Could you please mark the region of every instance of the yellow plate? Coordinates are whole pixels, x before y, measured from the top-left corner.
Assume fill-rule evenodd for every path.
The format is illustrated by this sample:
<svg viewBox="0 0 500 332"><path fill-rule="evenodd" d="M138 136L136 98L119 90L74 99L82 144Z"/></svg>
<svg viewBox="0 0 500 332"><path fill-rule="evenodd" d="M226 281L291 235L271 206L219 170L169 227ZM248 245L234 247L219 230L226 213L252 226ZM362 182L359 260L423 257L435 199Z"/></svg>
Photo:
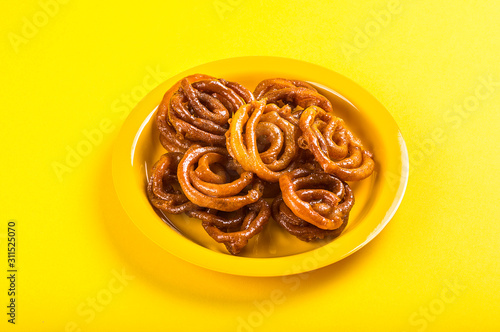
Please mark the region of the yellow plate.
<svg viewBox="0 0 500 332"><path fill-rule="evenodd" d="M115 189L122 206L133 221L148 237L170 253L199 266L226 273L251 276L277 276L305 272L331 264L353 253L365 245L383 229L395 213L403 197L408 177L408 155L404 141L394 120L383 106L363 88L340 74L319 66L292 59L272 57L239 57L212 62L185 71L167 80L152 91L134 108L121 129L114 148L112 170ZM342 234L331 242L306 243L295 238L282 229L271 219L262 232L251 240L240 256L230 256L222 244L218 244L206 234L199 220L189 218L184 215L168 216L157 214L148 201L145 191L148 173L159 156L165 152L159 142L157 130L154 125L155 111L165 92L181 78L194 73L201 73L239 82L251 90L263 79L278 77L303 80L311 83L330 99L337 115L344 119L348 127L360 137L366 147L373 152L376 165L375 172L369 178L352 184L356 202L351 212L348 225Z"/></svg>

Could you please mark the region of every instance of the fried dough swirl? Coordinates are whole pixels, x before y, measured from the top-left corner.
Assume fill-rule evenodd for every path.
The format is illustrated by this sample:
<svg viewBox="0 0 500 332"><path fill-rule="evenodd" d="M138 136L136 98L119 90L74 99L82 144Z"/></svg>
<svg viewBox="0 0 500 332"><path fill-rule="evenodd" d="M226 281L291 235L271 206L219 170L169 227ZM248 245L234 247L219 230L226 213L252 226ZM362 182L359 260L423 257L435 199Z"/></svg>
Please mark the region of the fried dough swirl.
<svg viewBox="0 0 500 332"><path fill-rule="evenodd" d="M154 166L148 183L147 190L148 197L153 206L162 211L173 214L179 214L186 211L195 209L198 207L193 203L179 190L174 187L178 185L177 174L177 167L183 155L179 153L166 153L160 157Z"/></svg>
<svg viewBox="0 0 500 332"><path fill-rule="evenodd" d="M158 128L160 132L160 141L166 150L174 152L184 152L194 143L202 145L225 146L225 133L229 127L228 122L234 112L243 105L255 99L251 92L238 83L215 78L207 75L195 74L182 79L166 92L159 106L156 119Z"/></svg>
<svg viewBox="0 0 500 332"><path fill-rule="evenodd" d="M330 101L309 84L305 82L296 80L289 80L277 78L265 80L259 83L254 91L255 98L258 100L266 98L268 104L289 105L292 109L294 113L299 112L300 116L300 111L310 106L318 106L329 112L333 110Z"/></svg>
<svg viewBox="0 0 500 332"><path fill-rule="evenodd" d="M238 254L247 244L249 239L261 232L264 226L268 221L271 215L269 204L265 200L261 199L256 202L245 206L237 211L241 211L239 215L244 215L241 221L239 218L237 223L233 222L229 225L218 225L218 223L213 221L210 214L208 213L201 217L203 226L207 233L215 240L220 243L224 243L229 252L234 255Z"/></svg>
<svg viewBox="0 0 500 332"><path fill-rule="evenodd" d="M342 218L342 222L341 226L333 230L326 230L317 227L296 216L283 201L282 195L280 194L273 200L272 207L272 217L276 222L290 233L295 236L300 240L308 242L327 238L332 239L339 236L346 227L348 219L348 215L346 215Z"/></svg>
<svg viewBox="0 0 500 332"><path fill-rule="evenodd" d="M237 210L248 204L254 203L262 197L263 191L263 186L261 181L257 178L251 172L245 171L236 165L225 149L220 147L204 147L197 145L193 145L187 151L180 162L177 172L178 179L183 192L190 201L199 206L217 210L229 212Z"/></svg>
<svg viewBox="0 0 500 332"><path fill-rule="evenodd" d="M281 176L279 181L284 203L297 217L319 228L326 230L334 230L342 226L344 219L349 213L354 203L354 197L352 191L348 185L334 176L324 173L317 173L307 168L298 168Z"/></svg>
<svg viewBox="0 0 500 332"><path fill-rule="evenodd" d="M302 131L301 146L308 148L313 154L316 160L321 166L326 173L335 175L344 181L359 181L371 175L374 169L374 163L371 153L363 148L362 142L351 133L346 127L343 120L324 110L315 106L311 106L302 112L299 124Z"/></svg>
<svg viewBox="0 0 500 332"><path fill-rule="evenodd" d="M277 182L280 176L291 169L292 163L296 156L298 151L297 141L300 134L297 126L286 120L283 115L291 109L287 106L280 108L273 104L266 105L265 99L260 101L254 101L241 107L233 116L229 130L226 134L228 151L242 166L246 171L253 172L260 178L269 182Z"/></svg>
<svg viewBox="0 0 500 332"><path fill-rule="evenodd" d="M253 94L257 100L264 98L267 93L278 90L286 88L292 88L301 87L306 88L315 92L318 92L314 87L306 82L298 80L292 80L281 78L276 78L272 79L267 79L260 82L256 87Z"/></svg>

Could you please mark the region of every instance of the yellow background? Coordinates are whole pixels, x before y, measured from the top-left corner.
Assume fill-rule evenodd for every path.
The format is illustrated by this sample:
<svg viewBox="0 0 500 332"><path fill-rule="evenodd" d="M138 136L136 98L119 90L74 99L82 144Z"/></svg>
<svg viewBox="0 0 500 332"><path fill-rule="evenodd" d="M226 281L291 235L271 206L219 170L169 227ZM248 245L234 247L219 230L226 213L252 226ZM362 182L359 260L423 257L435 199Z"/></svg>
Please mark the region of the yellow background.
<svg viewBox="0 0 500 332"><path fill-rule="evenodd" d="M1 115L0 266L7 271L7 221L17 221L17 325L7 324L7 278L0 278L1 331L303 331L499 331L500 275L499 170L500 80L500 5L495 1L326 1L189 0L127 3L119 2L30 0L0 3L0 74ZM257 278L231 276L206 270L177 259L150 242L124 214L113 192L110 165L112 146L125 116L139 99L161 81L191 67L217 59L250 55L274 55L304 60L330 68L356 81L384 104L400 126L410 153L410 176L406 195L394 218L376 239L350 257L320 270L293 277ZM87 147L86 154L58 176L53 165L67 164L68 150ZM86 134L100 132L89 147Z"/></svg>

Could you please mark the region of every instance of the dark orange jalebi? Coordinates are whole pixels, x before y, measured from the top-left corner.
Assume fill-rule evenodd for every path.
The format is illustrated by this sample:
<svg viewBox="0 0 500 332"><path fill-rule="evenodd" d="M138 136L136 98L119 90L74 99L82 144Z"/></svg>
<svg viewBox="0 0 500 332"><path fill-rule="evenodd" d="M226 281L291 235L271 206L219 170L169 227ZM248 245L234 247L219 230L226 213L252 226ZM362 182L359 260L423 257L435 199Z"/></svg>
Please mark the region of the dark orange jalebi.
<svg viewBox="0 0 500 332"><path fill-rule="evenodd" d="M354 203L354 197L352 191L348 185L332 175L324 173L319 173L307 168L298 168L283 175L279 180L284 203L297 217L319 228L326 230L333 230L341 227L344 222L344 218L348 215Z"/></svg>
<svg viewBox="0 0 500 332"><path fill-rule="evenodd" d="M235 229L239 227L242 223L245 216L244 212L244 208L239 209L235 211L230 212L226 212L208 208L201 208L201 207L196 210L192 210L184 212L190 217L196 218L209 223L219 228L231 229Z"/></svg>
<svg viewBox="0 0 500 332"><path fill-rule="evenodd" d="M330 101L309 84L302 81L279 79L277 79L270 79L262 81L257 87L254 92L255 98L258 100L266 98L268 104L288 104L292 109L293 113L299 112L300 117L300 111L310 106L318 106L329 112L333 110Z"/></svg>
<svg viewBox="0 0 500 332"><path fill-rule="evenodd" d="M180 161L177 174L179 182L184 193L188 199L198 206L229 212L237 210L246 205L257 202L262 196L263 192L263 187L262 183L259 179L255 178L253 173L244 170L233 162L225 148L217 147L203 147L196 145L192 145L188 150Z"/></svg>
<svg viewBox="0 0 500 332"><path fill-rule="evenodd" d="M291 109L287 106L280 108L273 104L266 105L266 100L254 101L241 107L233 116L229 130L226 134L227 138L227 148L229 152L242 166L245 170L253 172L260 178L269 182L277 182L280 176L289 170L298 152L297 140L300 134L298 127L285 119L282 115Z"/></svg>
<svg viewBox="0 0 500 332"><path fill-rule="evenodd" d="M168 151L179 152L185 152L191 144L195 143L203 145L225 146L225 133L228 128L228 121L232 115L238 108L254 99L252 93L241 85L235 82L231 82L205 75L196 74L186 77L174 85L165 95L158 109L157 118L157 125L160 132L160 140L162 144Z"/></svg>
<svg viewBox="0 0 500 332"><path fill-rule="evenodd" d="M177 167L183 155L179 153L165 153L154 166L149 181L147 189L148 198L154 206L162 211L173 214L178 214L190 210L197 209L196 205L189 201L187 197L179 190L174 187L178 186L177 173Z"/></svg>
<svg viewBox="0 0 500 332"><path fill-rule="evenodd" d="M296 216L283 201L282 195L280 193L274 200L272 204L272 217L276 222L290 233L303 241L311 241L325 239L325 238L332 239L339 236L346 227L348 219L348 213L342 218L343 222L340 227L333 230L325 230L317 227Z"/></svg>
<svg viewBox="0 0 500 332"><path fill-rule="evenodd" d="M234 218L232 219L232 223L228 225L220 225L218 220L214 222L211 214L206 212L204 213L206 214L195 216L202 219L202 225L209 235L219 243L224 243L229 252L234 255L238 254L247 244L249 239L261 232L264 226L268 221L271 215L270 209L268 204L265 200L261 199L254 203L247 205L239 210L237 211L241 211L239 215L245 217L240 219ZM237 220L239 222L233 222Z"/></svg>
<svg viewBox="0 0 500 332"><path fill-rule="evenodd" d="M312 106L302 112L299 124L302 131L302 135L301 139L306 147L312 152L316 160L321 166L325 172L335 175L344 181L359 181L371 175L374 169L374 163L371 153L363 148L362 143L346 128L342 119L336 117L332 114L318 107Z"/></svg>
<svg viewBox="0 0 500 332"><path fill-rule="evenodd" d="M297 80L290 80L282 78L276 78L272 79L267 79L260 82L256 87L253 94L257 100L264 98L267 93L278 90L286 88L292 88L301 87L309 89L315 92L318 92L314 87L306 82Z"/></svg>

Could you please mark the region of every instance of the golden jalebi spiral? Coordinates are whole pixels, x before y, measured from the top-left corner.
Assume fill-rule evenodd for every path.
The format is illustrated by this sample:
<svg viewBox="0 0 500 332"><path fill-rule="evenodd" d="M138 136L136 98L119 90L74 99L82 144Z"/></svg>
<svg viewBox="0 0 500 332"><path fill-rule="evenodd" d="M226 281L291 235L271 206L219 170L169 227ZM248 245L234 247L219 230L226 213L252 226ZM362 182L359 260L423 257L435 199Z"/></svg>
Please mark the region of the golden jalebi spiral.
<svg viewBox="0 0 500 332"><path fill-rule="evenodd" d="M283 175L279 181L284 203L297 217L321 229L328 230L334 230L342 226L344 219L349 213L354 203L354 197L352 191L348 185L334 176L324 173L318 173L308 168L298 168Z"/></svg>
<svg viewBox="0 0 500 332"><path fill-rule="evenodd" d="M235 211L246 205L257 202L262 196L263 192L262 181L255 177L253 173L244 170L235 164L225 148L217 147L204 147L197 145L193 145L186 152L179 164L177 173L179 182L184 193L190 201L199 206L227 212Z"/></svg>
<svg viewBox="0 0 500 332"><path fill-rule="evenodd" d="M218 211L212 210L208 210L205 212L195 212L188 215L202 219L202 225L209 235L219 243L224 243L229 252L234 255L238 254L247 244L249 239L261 232L264 226L268 221L271 215L268 203L265 200L261 199L254 203L247 205L236 211L239 213L232 217L221 218L217 214Z"/></svg>
<svg viewBox="0 0 500 332"><path fill-rule="evenodd" d="M157 116L157 125L160 132L160 140L162 144L168 151L179 152L184 152L194 143L203 145L220 146L225 146L225 133L228 128L228 121L232 115L238 108L254 99L251 92L238 83L224 80L205 75L196 74L184 78L167 91L158 109Z"/></svg>
<svg viewBox="0 0 500 332"><path fill-rule="evenodd" d="M247 171L255 173L259 178L269 182L277 182L280 176L290 169L299 149L297 143L298 138L300 134L298 126L291 123L284 118L283 114L290 111L288 105L281 108L273 104L267 104L265 100L254 101L241 107L234 115L231 121L230 128L226 134L228 151L241 165Z"/></svg>
<svg viewBox="0 0 500 332"><path fill-rule="evenodd" d="M198 207L188 200L188 199L179 189L175 188L178 184L177 177L177 167L183 155L179 153L165 153L154 166L148 183L147 190L148 197L153 206L154 206L162 211L173 214L178 214L190 210L196 209Z"/></svg>
<svg viewBox="0 0 500 332"><path fill-rule="evenodd" d="M372 174L375 165L370 152L364 149L361 141L352 134L346 127L343 120L324 110L315 106L311 106L302 112L299 124L302 131L302 137L298 140L301 147L309 149L313 154L315 159L321 166L326 173L332 174L344 181L358 181L367 177Z"/></svg>

